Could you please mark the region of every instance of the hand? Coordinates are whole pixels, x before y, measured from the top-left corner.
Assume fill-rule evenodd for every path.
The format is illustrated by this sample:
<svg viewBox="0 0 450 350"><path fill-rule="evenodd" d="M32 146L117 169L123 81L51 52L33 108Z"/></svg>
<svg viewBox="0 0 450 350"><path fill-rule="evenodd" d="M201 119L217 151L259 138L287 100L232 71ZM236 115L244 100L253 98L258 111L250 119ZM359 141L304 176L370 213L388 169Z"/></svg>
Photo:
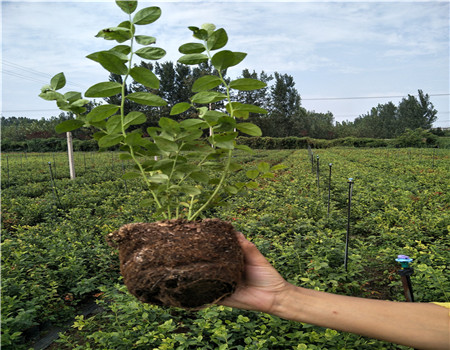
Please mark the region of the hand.
<svg viewBox="0 0 450 350"><path fill-rule="evenodd" d="M273 313L277 305L279 300L283 298L283 294L290 286L259 251L255 245L246 239L242 233L238 233L237 237L244 254L245 264L245 270L243 279L237 287L236 291L231 296L220 301L219 304L232 307L250 310L255 310L268 313Z"/></svg>

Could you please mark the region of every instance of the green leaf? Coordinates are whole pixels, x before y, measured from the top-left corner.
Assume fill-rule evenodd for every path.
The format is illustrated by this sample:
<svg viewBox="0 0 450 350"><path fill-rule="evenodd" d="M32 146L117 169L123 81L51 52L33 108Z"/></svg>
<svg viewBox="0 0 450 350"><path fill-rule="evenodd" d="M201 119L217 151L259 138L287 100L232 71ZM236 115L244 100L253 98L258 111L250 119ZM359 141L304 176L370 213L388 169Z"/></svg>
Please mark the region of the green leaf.
<svg viewBox="0 0 450 350"><path fill-rule="evenodd" d="M38 95L40 97L46 100L51 101L55 100L58 101L66 102L65 96L60 93L53 91L49 90Z"/></svg>
<svg viewBox="0 0 450 350"><path fill-rule="evenodd" d="M134 132L127 135L124 140L125 143L130 146L137 146L142 145L146 142L145 141L142 137L142 134L139 132Z"/></svg>
<svg viewBox="0 0 450 350"><path fill-rule="evenodd" d="M119 155L119 159L122 160L129 160L133 159L131 155L132 154L126 153L122 153L120 154Z"/></svg>
<svg viewBox="0 0 450 350"><path fill-rule="evenodd" d="M118 111L120 107L116 105L108 104L104 105L101 105L96 107L89 112L86 117L88 122L98 122L103 120L109 117L114 114Z"/></svg>
<svg viewBox="0 0 450 350"><path fill-rule="evenodd" d="M50 85L53 90L58 90L64 87L66 83L66 79L65 78L64 73L61 72L52 77L50 84Z"/></svg>
<svg viewBox="0 0 450 350"><path fill-rule="evenodd" d="M199 43L188 43L181 45L179 48L179 52L183 54L192 54L201 53L205 51L206 50L203 44Z"/></svg>
<svg viewBox="0 0 450 350"><path fill-rule="evenodd" d="M222 132L234 131L234 130L236 127L236 123L235 119L227 115L223 116L222 116L218 119L217 124L214 128L215 131Z"/></svg>
<svg viewBox="0 0 450 350"><path fill-rule="evenodd" d="M123 140L123 136L122 135L114 134L110 134L112 135L107 135L103 137L98 140L99 147L103 148L107 148L118 144Z"/></svg>
<svg viewBox="0 0 450 350"><path fill-rule="evenodd" d="M208 35L210 35L215 31L216 27L214 24L210 23L206 23L202 24L201 28L207 31Z"/></svg>
<svg viewBox="0 0 450 350"><path fill-rule="evenodd" d="M170 112L170 115L176 115L184 112L188 110L191 106L192 105L186 102L180 102L182 103L178 103L173 106Z"/></svg>
<svg viewBox="0 0 450 350"><path fill-rule="evenodd" d="M255 153L255 151L248 146L246 145L236 145L235 148L238 149L242 150L249 153Z"/></svg>
<svg viewBox="0 0 450 350"><path fill-rule="evenodd" d="M70 91L64 94L64 98L70 103L74 102L80 99L82 99L82 96L80 92Z"/></svg>
<svg viewBox="0 0 450 350"><path fill-rule="evenodd" d="M180 132L180 127L179 123L172 119L165 117L161 117L158 122L159 126L166 132L170 134L175 134Z"/></svg>
<svg viewBox="0 0 450 350"><path fill-rule="evenodd" d="M259 186L257 182L252 181L247 183L246 182L246 187L249 189L254 189L259 187L257 186Z"/></svg>
<svg viewBox="0 0 450 350"><path fill-rule="evenodd" d="M203 91L194 95L191 99L193 103L203 104L207 104L217 102L226 99L227 97L226 95L218 92L210 91Z"/></svg>
<svg viewBox="0 0 450 350"><path fill-rule="evenodd" d="M197 119L187 119L180 122L180 126L185 129L194 129L201 128L203 129L208 127L207 122L206 124L203 120Z"/></svg>
<svg viewBox="0 0 450 350"><path fill-rule="evenodd" d="M113 115L107 120L106 125L106 129L108 134L117 134L121 132L122 130L122 123L121 116L119 115Z"/></svg>
<svg viewBox="0 0 450 350"><path fill-rule="evenodd" d="M263 82L256 79L246 78L241 78L230 82L230 88L236 89L237 90L246 91L255 90L263 88L267 86L267 84Z"/></svg>
<svg viewBox="0 0 450 350"><path fill-rule="evenodd" d="M137 82L147 87L154 89L159 89L160 83L160 82L156 75L150 70L146 68L142 67L134 67L130 70L130 74L133 79Z"/></svg>
<svg viewBox="0 0 450 350"><path fill-rule="evenodd" d="M201 171L196 171L189 174L190 179L191 178L195 181L203 183L208 183L210 179L208 175L205 172Z"/></svg>
<svg viewBox="0 0 450 350"><path fill-rule="evenodd" d="M81 107L89 103L89 101L85 99L80 98L80 99L77 100L72 102L70 105L70 108L77 107Z"/></svg>
<svg viewBox="0 0 450 350"><path fill-rule="evenodd" d="M122 179L127 180L133 179L137 178L141 176L141 174L136 172L126 172L126 173L122 175Z"/></svg>
<svg viewBox="0 0 450 350"><path fill-rule="evenodd" d="M217 147L225 149L234 149L234 141L238 134L237 132L228 132L230 133L226 133L215 135L214 135L212 139L212 143Z"/></svg>
<svg viewBox="0 0 450 350"><path fill-rule="evenodd" d="M204 29L201 29L197 27L193 26L189 26L188 28L192 31L193 31L193 36L198 39L203 40L207 40L208 36L208 31Z"/></svg>
<svg viewBox="0 0 450 350"><path fill-rule="evenodd" d="M170 152L177 152L178 150L178 145L176 142L157 136L159 137L154 137L155 142L159 149L163 151Z"/></svg>
<svg viewBox="0 0 450 350"><path fill-rule="evenodd" d="M270 165L266 162L260 162L258 165L258 170L262 173L266 173L270 171Z"/></svg>
<svg viewBox="0 0 450 350"><path fill-rule="evenodd" d="M234 186L227 186L224 188L227 193L234 195L238 193L238 189Z"/></svg>
<svg viewBox="0 0 450 350"><path fill-rule="evenodd" d="M59 124L55 127L55 131L58 133L70 132L83 126L84 124L84 122L80 120L74 119L72 120L67 120Z"/></svg>
<svg viewBox="0 0 450 350"><path fill-rule="evenodd" d="M183 141L187 142L196 140L200 139L203 135L203 131L201 129L195 128L197 129L193 129L185 131L177 135L177 140Z"/></svg>
<svg viewBox="0 0 450 350"><path fill-rule="evenodd" d="M120 93L122 89L122 85L116 82L102 82L96 84L92 86L85 92L85 96L88 97L109 97Z"/></svg>
<svg viewBox="0 0 450 350"><path fill-rule="evenodd" d="M152 170L155 171L159 170L163 172L167 172L171 170L173 167L174 163L174 159L163 159L155 162L152 167Z"/></svg>
<svg viewBox="0 0 450 350"><path fill-rule="evenodd" d="M218 86L222 83L222 80L217 76L211 75L207 75L199 78L195 81L192 87L192 91L194 92L198 92L205 91L212 89Z"/></svg>
<svg viewBox="0 0 450 350"><path fill-rule="evenodd" d="M130 14L134 12L136 10L138 1L134 1L128 0L126 1L116 1L116 3L125 13Z"/></svg>
<svg viewBox="0 0 450 350"><path fill-rule="evenodd" d="M168 180L169 179L167 175L163 174L156 174L151 176L147 179L151 182L156 183L166 183Z"/></svg>
<svg viewBox="0 0 450 350"><path fill-rule="evenodd" d="M166 52L164 49L155 47L145 47L140 49L139 49L134 53L137 55L142 58L152 60L157 60L165 56Z"/></svg>
<svg viewBox="0 0 450 350"><path fill-rule="evenodd" d="M138 103L143 105L154 106L163 106L167 105L167 102L165 101L160 97L156 95L150 93L142 92L137 92L129 94L125 97L130 100Z"/></svg>
<svg viewBox="0 0 450 350"><path fill-rule="evenodd" d="M262 136L262 132L260 128L256 125L251 123L238 123L236 126L237 129L242 132L248 135L253 136Z"/></svg>
<svg viewBox="0 0 450 350"><path fill-rule="evenodd" d="M241 164L233 162L231 162L229 168L230 171L234 172L242 169L244 167Z"/></svg>
<svg viewBox="0 0 450 350"><path fill-rule="evenodd" d="M106 28L99 31L96 37L102 37L107 40L114 40L120 43L124 42L132 38L132 32L129 28L119 27L109 27L111 28Z"/></svg>
<svg viewBox="0 0 450 350"><path fill-rule="evenodd" d="M114 52L108 51L102 51L91 54L86 57L95 61L101 64L103 68L114 74L123 75L127 74L128 69L124 63L123 59L119 58Z"/></svg>
<svg viewBox="0 0 450 350"><path fill-rule="evenodd" d="M201 118L208 122L209 126L213 126L217 124L219 119L224 116L228 116L227 114L217 111L211 110L210 112L209 110L204 113L205 114L200 115Z"/></svg>
<svg viewBox="0 0 450 350"><path fill-rule="evenodd" d="M283 164L277 164L273 166L270 169L270 171L273 171L271 172L281 170L286 168L287 167Z"/></svg>
<svg viewBox="0 0 450 350"><path fill-rule="evenodd" d="M158 136L157 132L161 130L160 128L156 127L149 127L146 129L148 134L152 137Z"/></svg>
<svg viewBox="0 0 450 350"><path fill-rule="evenodd" d="M249 169L246 173L246 176L250 179L256 179L258 176L260 172L258 170L254 169L250 170Z"/></svg>
<svg viewBox="0 0 450 350"><path fill-rule="evenodd" d="M237 102L232 102L226 106L227 111L231 114L231 111L230 106L236 111L242 111L254 113L263 114L267 114L268 112L264 109L260 107L250 104L245 104Z"/></svg>
<svg viewBox="0 0 450 350"><path fill-rule="evenodd" d="M136 34L135 39L138 44L145 45L150 45L156 43L156 38L151 36L141 35L137 35Z"/></svg>
<svg viewBox="0 0 450 350"><path fill-rule="evenodd" d="M223 47L227 44L228 40L228 37L226 31L222 28L221 28L217 30L211 35L210 35L207 41L207 45L210 50L215 50L219 49Z"/></svg>
<svg viewBox="0 0 450 350"><path fill-rule="evenodd" d="M178 61L180 63L188 65L194 65L206 62L208 61L208 56L204 54L198 53L195 53L191 54L187 54L179 58Z"/></svg>
<svg viewBox="0 0 450 350"><path fill-rule="evenodd" d="M161 9L158 7L148 7L141 10L136 13L133 19L133 23L137 25L143 25L152 23L156 21L161 15Z"/></svg>
<svg viewBox="0 0 450 350"><path fill-rule="evenodd" d="M124 117L124 127L126 128L131 125L139 125L145 122L147 119L144 113L135 111L133 111L129 113Z"/></svg>
<svg viewBox="0 0 450 350"><path fill-rule="evenodd" d="M187 195L192 196L196 196L201 194L202 193L201 190L196 187L192 186L184 185L183 187L182 185L180 190L186 194Z"/></svg>
<svg viewBox="0 0 450 350"><path fill-rule="evenodd" d="M228 50L224 50L217 53L212 57L211 62L215 68L219 71L221 71L238 64L245 58L247 54L246 53L238 52L233 52Z"/></svg>
<svg viewBox="0 0 450 350"><path fill-rule="evenodd" d="M121 57L126 61L128 61L128 57L127 56L131 51L131 47L127 45L118 45L108 50L111 52L115 53L120 57Z"/></svg>

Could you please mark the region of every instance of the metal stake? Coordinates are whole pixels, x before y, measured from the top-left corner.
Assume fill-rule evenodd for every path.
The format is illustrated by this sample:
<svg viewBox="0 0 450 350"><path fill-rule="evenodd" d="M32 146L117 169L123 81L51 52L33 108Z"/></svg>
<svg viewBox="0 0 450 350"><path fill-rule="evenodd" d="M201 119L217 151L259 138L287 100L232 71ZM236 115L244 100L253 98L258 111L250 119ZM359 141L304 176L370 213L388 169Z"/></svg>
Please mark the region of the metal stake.
<svg viewBox="0 0 450 350"><path fill-rule="evenodd" d="M353 184L353 178L349 178L348 181L349 185L348 202L348 215L347 226L346 241L345 246L344 267L347 272L348 257L349 243L350 225L351 207L351 203Z"/></svg>
<svg viewBox="0 0 450 350"><path fill-rule="evenodd" d="M330 163L329 164L329 175L328 192L328 199L327 214L329 218L330 211L330 207L331 191L331 184L332 166L334 164Z"/></svg>
<svg viewBox="0 0 450 350"><path fill-rule="evenodd" d="M317 155L317 162L316 166L317 165L316 169L317 177L317 183L318 191L320 191L319 174L319 155Z"/></svg>

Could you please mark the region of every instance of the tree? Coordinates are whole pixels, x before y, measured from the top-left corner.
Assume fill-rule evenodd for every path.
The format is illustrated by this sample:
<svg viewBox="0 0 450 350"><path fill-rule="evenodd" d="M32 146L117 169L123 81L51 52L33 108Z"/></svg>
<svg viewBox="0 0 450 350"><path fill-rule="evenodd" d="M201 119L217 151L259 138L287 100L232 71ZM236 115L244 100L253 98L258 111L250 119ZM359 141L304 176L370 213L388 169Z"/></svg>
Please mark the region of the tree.
<svg viewBox="0 0 450 350"><path fill-rule="evenodd" d="M303 122L304 114L301 108L301 99L299 94L295 87L295 83L293 77L287 74L282 75L277 72L274 72L275 81L270 90L270 104L268 117L270 120L268 132L271 136L279 137L292 136L299 136L300 130ZM293 129L294 120L297 127Z"/></svg>
<svg viewBox="0 0 450 350"><path fill-rule="evenodd" d="M425 129L429 129L432 127L432 123L437 119L437 110L435 110L433 104L429 100L429 94L424 94L422 90L418 90L418 99L414 96L410 95L406 98L402 99L398 106L398 119L401 132L403 132L406 128L413 129L421 128Z"/></svg>
<svg viewBox="0 0 450 350"><path fill-rule="evenodd" d="M333 138L334 134L334 118L332 112L322 113L318 113L314 111L308 111L306 117L308 122L307 125L307 135L313 138L324 139L329 139Z"/></svg>

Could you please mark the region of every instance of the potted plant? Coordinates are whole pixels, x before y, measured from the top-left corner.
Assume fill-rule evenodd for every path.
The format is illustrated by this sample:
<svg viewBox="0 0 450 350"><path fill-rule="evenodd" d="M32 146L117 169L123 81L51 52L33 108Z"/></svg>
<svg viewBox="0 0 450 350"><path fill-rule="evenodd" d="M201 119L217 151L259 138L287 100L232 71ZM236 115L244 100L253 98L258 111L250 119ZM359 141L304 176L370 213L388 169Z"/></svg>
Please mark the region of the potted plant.
<svg viewBox="0 0 450 350"><path fill-rule="evenodd" d="M144 303L197 309L232 294L243 272L243 257L232 224L218 219L203 218L205 210L222 203L227 197L257 186L255 180L258 176L270 178L281 165L271 167L266 163L260 163L257 169L247 170L247 182L229 183L229 175L243 168L232 160L234 150L252 151L249 147L235 143L239 132L253 136L261 136L261 131L256 125L241 121L248 118L249 113L267 113L263 108L231 101L231 89L247 91L264 87L266 83L253 79L236 79L228 82L223 75L227 69L240 63L245 57L246 53L223 50L228 40L226 31L211 24L189 28L198 41L180 46L180 63L192 65L208 62L215 68L215 74L202 76L193 83L191 101L175 104L171 109L170 116L182 113L192 108L196 111L196 117L177 121L168 116L160 117L157 127L136 128L146 122L146 115L138 110L125 114L125 100L146 106L157 107L168 105L161 97L150 92L126 92L126 82L130 78L149 89L159 89L159 80L151 70L132 64L135 55L145 60L158 60L165 55L164 49L152 46L157 40L150 36L136 34L137 27L155 22L162 15L159 7L147 7L137 11L137 1L115 1L129 18L117 26L101 30L96 36L119 43L114 48L93 53L86 57L99 63L108 71L122 77L122 83L107 81L93 85L84 93L87 98L104 98L120 94L120 104L100 104L86 114L87 100L78 92L59 93L65 84L64 73L53 76L50 85L43 86L40 97L55 101L61 110L73 113L77 118L63 122L57 126L57 132L68 132L84 126L99 129L94 135L101 149L118 145L121 151L120 158L134 160L134 170L123 174L124 179L141 178L148 190L148 198L141 199L141 204L152 209L155 222L127 224L107 236L109 244L118 248L122 274L129 291ZM209 104L223 102L223 110L210 110Z"/></svg>

